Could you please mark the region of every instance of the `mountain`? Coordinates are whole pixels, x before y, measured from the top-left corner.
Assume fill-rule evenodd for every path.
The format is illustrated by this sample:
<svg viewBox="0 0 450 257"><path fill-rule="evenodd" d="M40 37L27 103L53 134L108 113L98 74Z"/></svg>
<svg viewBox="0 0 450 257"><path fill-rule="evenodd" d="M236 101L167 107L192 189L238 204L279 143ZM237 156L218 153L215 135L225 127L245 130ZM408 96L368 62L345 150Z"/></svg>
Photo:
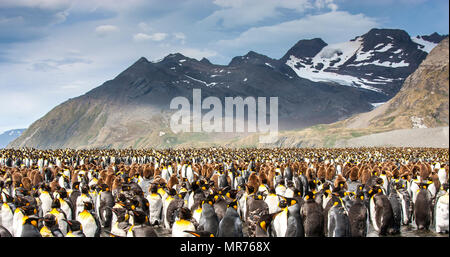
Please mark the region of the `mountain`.
<svg viewBox="0 0 450 257"><path fill-rule="evenodd" d="M0 148L4 148L5 147L11 142L22 134L25 130L26 129L12 129L14 130L9 130L4 132L1 134L0 135Z"/></svg>
<svg viewBox="0 0 450 257"><path fill-rule="evenodd" d="M425 128L445 126L449 125L449 41L448 37L432 50L424 61L420 65L417 70L406 79L401 89L394 98L369 113L361 114L354 117L343 122L346 127L357 128L366 128L364 127L397 129L404 128Z"/></svg>
<svg viewBox="0 0 450 257"><path fill-rule="evenodd" d="M426 56L428 51L442 39L438 34L416 38L411 38L404 30L388 29L374 29L347 42L332 44L328 45L320 39L301 40L280 59L294 70L298 76L317 82L330 82L366 89L363 95L374 103L384 102L391 98L397 93L406 77L414 71Z"/></svg>
<svg viewBox="0 0 450 257"><path fill-rule="evenodd" d="M320 39L301 40L280 59L276 59L251 51L242 56L234 57L228 65L215 65L205 58L199 61L177 53L168 55L160 61L151 62L143 57L113 79L106 82L83 95L69 100L53 109L43 117L32 124L22 135L8 146L13 147L61 148L70 147L81 148L104 147L171 147L185 144L192 147L192 142L220 142L237 141L245 135L228 133L188 133L174 134L169 127L169 119L174 110L170 110L169 105L172 99L178 96L185 96L192 104L192 91L195 87L201 89L202 99L211 96L217 97L224 103L224 97L278 97L279 130L299 129L317 124L330 123L345 119L355 114L370 111L375 103L388 99L399 90L398 83L409 75L428 54L403 31L375 29L351 41L340 44L345 47L338 48L334 45L328 45ZM304 76L304 70L311 70L307 58L323 57L322 52L328 53L327 62L322 60L323 67L314 73L328 76L356 78L361 70L374 76L366 75L367 80L379 82L370 86L351 84L337 80L322 80L309 76ZM403 52L394 58L390 67L385 67L385 52ZM349 50L347 45L360 45ZM294 60L306 60L296 64ZM358 57L365 52L366 58ZM384 79L380 79L380 74L384 74ZM346 50L342 54L337 50ZM363 64L355 67L351 64ZM369 61L374 63L365 65Z"/></svg>
<svg viewBox="0 0 450 257"><path fill-rule="evenodd" d="M324 146L329 147L392 146L437 147L448 147L449 131L449 38L447 37L431 50L427 57L411 75L407 77L401 89L392 99L369 112L358 114L337 123L317 125L298 131L287 131L282 133L274 146L285 147L313 146L318 147ZM247 137L235 144L244 143L248 145L257 145L256 137Z"/></svg>

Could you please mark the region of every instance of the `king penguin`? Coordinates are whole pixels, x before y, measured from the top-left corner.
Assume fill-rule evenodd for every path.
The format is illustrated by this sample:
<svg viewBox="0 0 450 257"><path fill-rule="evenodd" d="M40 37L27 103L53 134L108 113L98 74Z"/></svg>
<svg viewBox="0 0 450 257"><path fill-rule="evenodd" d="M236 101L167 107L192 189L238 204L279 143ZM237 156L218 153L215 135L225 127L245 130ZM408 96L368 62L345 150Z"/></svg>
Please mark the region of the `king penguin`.
<svg viewBox="0 0 450 257"><path fill-rule="evenodd" d="M115 204L112 192L107 184L101 184L100 186L101 190L99 196L99 206L98 213L102 226L106 228L110 228L112 224L112 208L113 208Z"/></svg>
<svg viewBox="0 0 450 257"><path fill-rule="evenodd" d="M66 221L69 226L69 231L66 235L65 237L86 237L86 236L83 231L83 227L81 223L79 221L75 220L66 220Z"/></svg>
<svg viewBox="0 0 450 257"><path fill-rule="evenodd" d="M161 225L162 223L162 214L163 202L162 197L158 192L158 186L155 184L151 184L149 190L149 194L147 195L147 199L149 203L149 208L150 224L155 225Z"/></svg>
<svg viewBox="0 0 450 257"><path fill-rule="evenodd" d="M72 203L68 198L66 189L62 188L58 191L58 199L60 203L61 209L66 215L67 217L67 219L73 219L73 212L74 214Z"/></svg>
<svg viewBox="0 0 450 257"><path fill-rule="evenodd" d="M264 200L265 196L263 191L258 191L251 196L253 197L249 197L247 201L248 209L247 218L245 224L246 222L247 228L247 233L249 237L254 237L257 224L258 221L262 215L270 214L269 213L269 208L267 204Z"/></svg>
<svg viewBox="0 0 450 257"><path fill-rule="evenodd" d="M89 201L84 203L84 207L82 211L78 214L77 219L81 224L83 228L83 233L84 233L86 237L99 237L101 229L100 222L93 210L93 203Z"/></svg>
<svg viewBox="0 0 450 257"><path fill-rule="evenodd" d="M350 223L347 209L341 198L339 198L338 201L334 201L332 206L328 212L327 227L328 237L350 237L351 235Z"/></svg>
<svg viewBox="0 0 450 257"><path fill-rule="evenodd" d="M41 204L40 209L41 207L41 209L40 213L45 214L51 210L52 201L53 201L52 197L50 194L50 187L46 184L42 184L40 191L40 195L39 197Z"/></svg>
<svg viewBox="0 0 450 257"><path fill-rule="evenodd" d="M171 225L167 216L167 211L170 204L175 198L176 194L176 190L171 188L167 194L167 195L166 199L163 202L163 213L164 225L166 229L170 229L171 227Z"/></svg>
<svg viewBox="0 0 450 257"><path fill-rule="evenodd" d="M9 195L7 196L11 199L5 198L8 200L4 202L1 204L0 215L1 225L6 229L12 234L13 232L13 225L14 211L13 211L15 207L11 201L12 201L12 199Z"/></svg>
<svg viewBox="0 0 450 257"><path fill-rule="evenodd" d="M129 220L129 216L128 211L124 208L113 208L112 210L116 217L116 222L112 224L111 230L111 234L121 237L126 237L127 235L128 230L131 226L128 221Z"/></svg>
<svg viewBox="0 0 450 257"><path fill-rule="evenodd" d="M178 212L178 218L174 223L172 227L172 237L193 237L193 235L189 233L183 232L186 231L195 231L196 229L195 225L194 224L191 219L192 219L192 215L191 211L187 208L185 207L181 207Z"/></svg>
<svg viewBox="0 0 450 257"><path fill-rule="evenodd" d="M301 204L297 199L291 198L287 198L288 210L287 230L286 231L285 237L304 237L305 233L304 232L303 221L300 215Z"/></svg>
<svg viewBox="0 0 450 257"><path fill-rule="evenodd" d="M43 238L44 237L64 237L64 235L59 228L57 219L56 218L53 214L49 213L45 215L43 221L44 221L44 225L41 227L40 232Z"/></svg>
<svg viewBox="0 0 450 257"><path fill-rule="evenodd" d="M66 222L63 221L67 219L67 218L66 214L59 208L61 207L59 199L54 199L51 206L52 210L47 213L53 214L55 217L59 228L64 235L68 232L68 226Z"/></svg>
<svg viewBox="0 0 450 257"><path fill-rule="evenodd" d="M157 237L157 235L152 226L149 225L149 221L148 217L145 213L144 211L138 210L133 210L133 224L129 229L127 235L127 237Z"/></svg>
<svg viewBox="0 0 450 257"><path fill-rule="evenodd" d="M394 234L393 226L394 222L394 215L392 207L389 200L387 196L383 194L383 189L377 185L372 187L369 191L369 206L370 219L373 226L376 232L380 235Z"/></svg>
<svg viewBox="0 0 450 257"><path fill-rule="evenodd" d="M42 237L38 229L38 222L39 218L36 216L24 216L23 219L23 225L20 237Z"/></svg>
<svg viewBox="0 0 450 257"><path fill-rule="evenodd" d="M323 210L322 206L318 204L315 200L315 194L310 191L305 196L305 202L302 206L301 211L300 211L302 219L304 223L305 237L324 237L324 223Z"/></svg>
<svg viewBox="0 0 450 257"><path fill-rule="evenodd" d="M218 237L243 237L242 226L242 222L237 211L237 203L238 202L234 201L229 204L228 204L226 212L223 218L220 222L219 224Z"/></svg>
<svg viewBox="0 0 450 257"><path fill-rule="evenodd" d="M279 205L280 211L274 214L271 226L272 235L275 237L285 237L287 229L288 215L288 203L286 198L282 196L280 196Z"/></svg>
<svg viewBox="0 0 450 257"><path fill-rule="evenodd" d="M269 210L269 214L272 214L277 212L281 210L280 209L278 205L279 203L279 198L276 194L275 189L272 187L270 187L269 190L269 194L266 196L265 201L267 203Z"/></svg>
<svg viewBox="0 0 450 257"><path fill-rule="evenodd" d="M211 195L206 198L206 200L202 201L202 213L199 221L199 225L198 229L200 230L207 231L215 236L217 236L218 229L219 225L219 220L213 206L213 196Z"/></svg>
<svg viewBox="0 0 450 257"><path fill-rule="evenodd" d="M448 187L449 189L448 183L443 184L443 185L441 190L445 192L443 195L438 196L436 200L435 211L434 210L435 215L434 217L435 231L438 233L449 233L449 196Z"/></svg>
<svg viewBox="0 0 450 257"><path fill-rule="evenodd" d="M359 191L357 194L352 206L349 208L348 215L349 220L350 224L351 234L352 237L365 237L367 236L369 225L368 227L369 221L368 210L364 202L366 198L363 191Z"/></svg>
<svg viewBox="0 0 450 257"><path fill-rule="evenodd" d="M421 182L417 184L420 188L416 195L416 199L414 205L414 213L416 225L419 230L428 230L432 220L432 210L433 212L431 194L428 190L428 183Z"/></svg>

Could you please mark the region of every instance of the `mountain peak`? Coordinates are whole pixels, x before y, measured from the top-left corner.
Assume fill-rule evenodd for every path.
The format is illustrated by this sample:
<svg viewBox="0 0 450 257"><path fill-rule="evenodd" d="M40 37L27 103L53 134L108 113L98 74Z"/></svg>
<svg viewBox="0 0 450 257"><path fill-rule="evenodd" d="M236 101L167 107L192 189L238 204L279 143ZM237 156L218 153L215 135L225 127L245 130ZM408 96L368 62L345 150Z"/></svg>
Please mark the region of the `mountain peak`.
<svg viewBox="0 0 450 257"><path fill-rule="evenodd" d="M312 39L306 39L298 41L280 60L282 60L284 64L286 60L292 55L296 56L297 57L313 57L318 53L326 46L329 45L320 38L314 38Z"/></svg>
<svg viewBox="0 0 450 257"><path fill-rule="evenodd" d="M144 57L141 57L141 59L140 57L136 63L149 63L148 59Z"/></svg>
<svg viewBox="0 0 450 257"><path fill-rule="evenodd" d="M202 63L208 65L212 65L212 64L207 58L203 57L200 61Z"/></svg>
<svg viewBox="0 0 450 257"><path fill-rule="evenodd" d="M439 43L449 35L440 35L439 33L435 32L429 35L417 36L417 38L421 38L427 41L438 44Z"/></svg>
<svg viewBox="0 0 450 257"><path fill-rule="evenodd" d="M245 63L250 63L254 64L263 63L272 60L272 59L267 56L253 51L249 51L246 55L242 56L237 56L233 58L229 64L229 66L234 66L239 65Z"/></svg>

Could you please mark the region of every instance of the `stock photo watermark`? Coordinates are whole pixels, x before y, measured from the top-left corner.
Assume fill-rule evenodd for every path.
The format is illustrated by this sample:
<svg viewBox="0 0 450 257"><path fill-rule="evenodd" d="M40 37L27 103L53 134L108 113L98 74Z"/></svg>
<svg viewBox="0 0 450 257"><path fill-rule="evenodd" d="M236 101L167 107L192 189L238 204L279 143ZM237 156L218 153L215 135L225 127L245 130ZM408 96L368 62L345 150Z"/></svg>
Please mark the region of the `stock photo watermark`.
<svg viewBox="0 0 450 257"><path fill-rule="evenodd" d="M269 97L269 113L267 113L267 97L253 97L249 96L245 98L239 97L224 97L225 108L220 98L212 96L202 99L201 94L201 89L193 89L192 105L188 97L179 96L172 99L170 103L170 109L177 110L170 118L170 127L173 133L188 132L227 132L231 133L242 132L257 132L267 134L259 136L259 143L274 143L278 138L278 97ZM202 110L211 110L206 113L202 116ZM247 119L245 119L245 107L247 107ZM244 127L247 122L247 129Z"/></svg>

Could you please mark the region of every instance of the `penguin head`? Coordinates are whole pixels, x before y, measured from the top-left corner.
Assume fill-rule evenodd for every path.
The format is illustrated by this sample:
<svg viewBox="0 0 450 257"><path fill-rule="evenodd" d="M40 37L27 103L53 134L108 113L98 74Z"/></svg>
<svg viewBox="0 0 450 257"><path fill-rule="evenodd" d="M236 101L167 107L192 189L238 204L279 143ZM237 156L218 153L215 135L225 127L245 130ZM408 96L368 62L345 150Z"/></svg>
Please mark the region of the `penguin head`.
<svg viewBox="0 0 450 257"><path fill-rule="evenodd" d="M37 213L37 209L33 206L28 203L24 206L20 207L20 208L24 215L30 216L32 215L36 215Z"/></svg>
<svg viewBox="0 0 450 257"><path fill-rule="evenodd" d="M116 202L123 205L127 200L126 196L124 195L126 194L120 193L119 193L116 198Z"/></svg>
<svg viewBox="0 0 450 257"><path fill-rule="evenodd" d="M358 186L356 190L356 192L362 192L364 190L365 186L365 184L362 184L358 185Z"/></svg>
<svg viewBox="0 0 450 257"><path fill-rule="evenodd" d="M375 181L376 184L382 186L384 183L383 179L381 178L377 178Z"/></svg>
<svg viewBox="0 0 450 257"><path fill-rule="evenodd" d="M177 194L177 198L182 199L184 199L187 193L187 191L182 191L184 192L181 192Z"/></svg>
<svg viewBox="0 0 450 257"><path fill-rule="evenodd" d="M265 196L264 192L260 191L259 191L257 192L253 195L253 198L256 200L265 200Z"/></svg>
<svg viewBox="0 0 450 257"><path fill-rule="evenodd" d="M49 228L53 227L58 224L56 217L53 214L49 213L47 214L43 217L44 225L48 227Z"/></svg>
<svg viewBox="0 0 450 257"><path fill-rule="evenodd" d="M29 224L37 228L38 228L39 217L35 216L24 216L23 221L23 225L28 224Z"/></svg>
<svg viewBox="0 0 450 257"><path fill-rule="evenodd" d="M60 199L55 198L55 200L54 198L51 204L51 208L61 208L61 204L59 200Z"/></svg>
<svg viewBox="0 0 450 257"><path fill-rule="evenodd" d="M269 228L273 218L273 215L269 214L265 214L258 218L257 225L266 232L268 232L268 228Z"/></svg>
<svg viewBox="0 0 450 257"><path fill-rule="evenodd" d="M177 195L177 193L175 189L171 188L170 188L168 192L169 195L173 197L176 195Z"/></svg>
<svg viewBox="0 0 450 257"><path fill-rule="evenodd" d="M16 195L13 199L14 205L17 207L21 207L26 206L30 204L29 201L28 201L23 197L19 195Z"/></svg>
<svg viewBox="0 0 450 257"><path fill-rule="evenodd" d="M292 198L285 197L286 203L288 207L293 206L299 203L298 202L296 199Z"/></svg>
<svg viewBox="0 0 450 257"><path fill-rule="evenodd" d="M215 204L215 199L214 195L211 194L207 196L205 200L202 201L202 205L204 204L208 204L212 206L213 206L214 202Z"/></svg>
<svg viewBox="0 0 450 257"><path fill-rule="evenodd" d="M286 198L283 196L278 195L278 207L282 209L287 207L288 206L288 202Z"/></svg>
<svg viewBox="0 0 450 257"><path fill-rule="evenodd" d="M235 200L233 201L227 205L227 208L234 208L232 209L237 210L238 206L237 205L237 201Z"/></svg>
<svg viewBox="0 0 450 257"><path fill-rule="evenodd" d="M80 183L81 182L77 181L72 184L72 188L78 190L80 185Z"/></svg>
<svg viewBox="0 0 450 257"><path fill-rule="evenodd" d="M82 225L79 221L75 220L70 220L62 219L68 224L70 231L76 232L74 231L81 231L83 230Z"/></svg>
<svg viewBox="0 0 450 257"><path fill-rule="evenodd" d="M308 202L312 202L315 201L315 193L311 191L308 191L305 196L305 200Z"/></svg>
<svg viewBox="0 0 450 257"><path fill-rule="evenodd" d="M380 186L376 185L374 185L368 192L369 196L372 197L374 195L378 194L382 194L383 192Z"/></svg>
<svg viewBox="0 0 450 257"><path fill-rule="evenodd" d="M81 191L82 194L87 194L85 195L89 194L89 187L87 185L83 185L85 186L82 186Z"/></svg>
<svg viewBox="0 0 450 257"><path fill-rule="evenodd" d="M145 212L138 210L133 210L133 216L134 224L143 224L148 222L148 217L145 213Z"/></svg>
<svg viewBox="0 0 450 257"><path fill-rule="evenodd" d="M181 220L190 220L192 217L192 213L190 209L185 207L181 207L183 208L180 208L178 214L178 218Z"/></svg>
<svg viewBox="0 0 450 257"><path fill-rule="evenodd" d="M418 183L416 181L417 186L418 185L420 190L425 189L423 190L427 190L429 185L433 183L432 181L428 181L424 182L423 181Z"/></svg>
<svg viewBox="0 0 450 257"><path fill-rule="evenodd" d="M227 192L226 192L225 196L229 199L235 200L233 199L235 199L238 192L237 190L233 189L231 190L230 190Z"/></svg>
<svg viewBox="0 0 450 257"><path fill-rule="evenodd" d="M356 193L356 195L355 200L357 201L361 200L359 201L364 201L365 197L364 192L362 191L360 191Z"/></svg>
<svg viewBox="0 0 450 257"><path fill-rule="evenodd" d="M117 221L120 222L127 221L128 219L129 218L127 209L123 208L113 208L111 209L117 217Z"/></svg>
<svg viewBox="0 0 450 257"><path fill-rule="evenodd" d="M89 201L85 201L84 203L83 201L84 206L84 210L89 211L93 210L93 203Z"/></svg>
<svg viewBox="0 0 450 257"><path fill-rule="evenodd" d="M67 192L65 188L60 188L58 191L59 197L63 199L67 198Z"/></svg>
<svg viewBox="0 0 450 257"><path fill-rule="evenodd" d="M127 205L129 208L129 210L133 211L140 207L141 207L140 204L140 203L136 198L132 198L134 199L131 199Z"/></svg>
<svg viewBox="0 0 450 257"><path fill-rule="evenodd" d="M159 188L158 186L159 185L155 183L151 183L149 188L149 192L152 194L156 194L157 193Z"/></svg>

